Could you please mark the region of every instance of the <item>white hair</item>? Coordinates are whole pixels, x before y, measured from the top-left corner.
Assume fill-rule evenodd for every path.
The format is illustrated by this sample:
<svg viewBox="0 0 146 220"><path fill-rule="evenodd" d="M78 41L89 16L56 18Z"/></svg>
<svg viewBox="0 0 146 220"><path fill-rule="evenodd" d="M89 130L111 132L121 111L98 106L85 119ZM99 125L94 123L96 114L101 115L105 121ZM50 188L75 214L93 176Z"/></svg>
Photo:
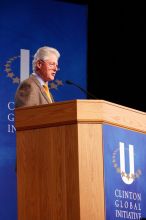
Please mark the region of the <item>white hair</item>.
<svg viewBox="0 0 146 220"><path fill-rule="evenodd" d="M35 71L36 66L36 62L39 60L45 60L49 59L50 55L54 54L54 56L55 54L58 60L60 56L60 55L59 51L56 49L51 47L45 46L40 48L36 51L36 52L34 56L34 58L32 62L33 71Z"/></svg>

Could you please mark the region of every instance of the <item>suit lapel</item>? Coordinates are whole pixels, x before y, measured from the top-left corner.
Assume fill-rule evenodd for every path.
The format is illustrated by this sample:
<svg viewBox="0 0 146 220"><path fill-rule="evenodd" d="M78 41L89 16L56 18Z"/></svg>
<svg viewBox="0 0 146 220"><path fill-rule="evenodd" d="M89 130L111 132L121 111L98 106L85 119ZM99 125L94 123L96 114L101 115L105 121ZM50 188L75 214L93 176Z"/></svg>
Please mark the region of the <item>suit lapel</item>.
<svg viewBox="0 0 146 220"><path fill-rule="evenodd" d="M34 75L30 75L30 77L36 84L39 88L42 94L47 101L49 104L50 102L50 101L45 91L44 90L44 89L41 85L40 83ZM51 92L50 95L51 93L52 102L54 102Z"/></svg>

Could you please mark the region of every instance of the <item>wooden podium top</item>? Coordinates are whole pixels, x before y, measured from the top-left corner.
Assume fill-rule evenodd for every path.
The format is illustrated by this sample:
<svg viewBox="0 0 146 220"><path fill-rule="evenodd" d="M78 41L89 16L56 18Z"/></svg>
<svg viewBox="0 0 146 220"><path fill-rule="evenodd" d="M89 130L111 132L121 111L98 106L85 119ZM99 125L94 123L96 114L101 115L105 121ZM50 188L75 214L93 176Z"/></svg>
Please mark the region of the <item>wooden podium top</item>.
<svg viewBox="0 0 146 220"><path fill-rule="evenodd" d="M22 130L39 128L43 127L63 125L67 124L80 123L98 123L102 124L104 123L113 125L144 133L146 133L146 113L144 112L106 101L102 100L72 100L70 101L58 102L50 104L30 107L17 108L15 111L15 122L16 130Z"/></svg>

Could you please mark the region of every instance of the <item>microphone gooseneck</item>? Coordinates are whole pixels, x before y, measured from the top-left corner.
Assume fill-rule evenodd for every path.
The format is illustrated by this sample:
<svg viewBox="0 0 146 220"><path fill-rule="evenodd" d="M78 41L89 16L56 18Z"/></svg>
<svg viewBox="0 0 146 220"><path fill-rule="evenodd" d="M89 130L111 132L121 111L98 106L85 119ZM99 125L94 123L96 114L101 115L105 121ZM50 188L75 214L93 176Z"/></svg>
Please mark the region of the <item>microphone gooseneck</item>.
<svg viewBox="0 0 146 220"><path fill-rule="evenodd" d="M65 81L65 82L70 85L73 85L78 88L91 98L96 99L98 98L96 97L92 94L86 90L81 87L81 86L77 84L72 81L68 80Z"/></svg>

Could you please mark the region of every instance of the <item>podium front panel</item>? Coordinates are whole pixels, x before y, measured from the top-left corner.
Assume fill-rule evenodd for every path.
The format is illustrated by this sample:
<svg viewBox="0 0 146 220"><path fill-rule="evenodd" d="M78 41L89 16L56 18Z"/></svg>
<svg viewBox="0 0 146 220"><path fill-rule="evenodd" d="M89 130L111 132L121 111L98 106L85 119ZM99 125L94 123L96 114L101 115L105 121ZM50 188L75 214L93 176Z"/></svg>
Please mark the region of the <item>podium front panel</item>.
<svg viewBox="0 0 146 220"><path fill-rule="evenodd" d="M146 201L146 189L145 185L146 177L146 135L141 133L136 132L114 126L108 125L103 125L103 135L104 157L104 180L105 194L106 220L111 220L140 219L146 216L146 211L145 207Z"/></svg>

